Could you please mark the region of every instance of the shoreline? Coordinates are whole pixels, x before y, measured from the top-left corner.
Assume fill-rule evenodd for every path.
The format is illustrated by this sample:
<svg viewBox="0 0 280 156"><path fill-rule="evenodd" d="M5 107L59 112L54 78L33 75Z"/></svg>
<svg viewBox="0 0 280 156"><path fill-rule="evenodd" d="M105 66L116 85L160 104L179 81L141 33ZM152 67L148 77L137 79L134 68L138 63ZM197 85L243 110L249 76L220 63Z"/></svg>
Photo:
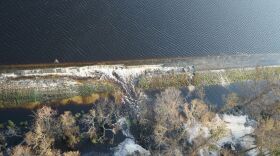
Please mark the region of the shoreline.
<svg viewBox="0 0 280 156"><path fill-rule="evenodd" d="M82 66L82 65L65 66L61 67L31 68L31 66L25 66L26 69L18 69L14 68L10 70L0 70L0 105L7 108L13 106L19 107L28 104L32 106L36 106L45 103L59 102L64 104L72 102L81 103L92 103L101 98L107 98L114 97L118 102L134 99L135 93L140 90L160 90L169 87L186 87L190 85L198 86L219 85L224 85L237 82L259 79L274 78L279 79L280 71L280 53L278 58L274 55L262 56L264 55L242 56L213 57L193 58L184 58L157 60L157 64L150 60L146 60L147 64L142 64L136 65L138 62L131 62L135 64L124 64L124 62L117 64L102 64ZM262 66L258 66L258 63L262 63ZM270 59L275 62L269 62ZM66 65L64 64L55 64L58 65Z"/></svg>
<svg viewBox="0 0 280 156"><path fill-rule="evenodd" d="M0 65L0 73L9 71L29 69L48 68L71 67L72 66L80 67L84 66L103 65L118 65L118 64L126 66L152 65L162 64L166 66L187 66L194 65L199 70L209 70L220 69L249 67L264 66L269 66L280 65L280 54L255 54L253 55L236 55L214 56L206 56L184 57L174 57L166 58L167 57L158 58L136 59L126 60L98 61L86 62L76 62L54 63L30 64L22 64L4 65Z"/></svg>

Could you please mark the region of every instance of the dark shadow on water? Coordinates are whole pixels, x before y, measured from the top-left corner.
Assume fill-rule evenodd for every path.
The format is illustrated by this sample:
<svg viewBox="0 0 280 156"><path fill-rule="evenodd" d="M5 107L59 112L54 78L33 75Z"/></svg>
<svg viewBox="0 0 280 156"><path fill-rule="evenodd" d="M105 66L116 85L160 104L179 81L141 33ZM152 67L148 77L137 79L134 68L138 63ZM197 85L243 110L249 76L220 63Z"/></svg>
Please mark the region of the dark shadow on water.
<svg viewBox="0 0 280 156"><path fill-rule="evenodd" d="M15 108L17 109L0 109L0 123L3 123L8 121L9 120L14 121L12 122L18 123L24 121L29 121L33 119L32 114L33 116L32 110L20 108Z"/></svg>
<svg viewBox="0 0 280 156"><path fill-rule="evenodd" d="M29 121L33 119L33 113L37 111L36 110L20 108L13 108L9 109L0 109L0 123L4 123L8 121L9 120L13 121L15 123L19 123L23 121ZM65 105L53 106L52 108L58 111L59 115L60 114L66 111L70 111L74 114L83 112L87 112L88 110L92 108L93 104L89 105L82 105L72 104L69 104Z"/></svg>
<svg viewBox="0 0 280 156"><path fill-rule="evenodd" d="M234 93L238 95L239 99L240 98L246 99L251 98L260 93L267 85L266 81L262 81L256 82L252 81L248 81L246 82L234 83L227 85L224 86L220 85L216 85L208 86L204 87L205 95L205 99L206 103L216 106L218 108L220 108L225 104L226 100L226 99L230 93Z"/></svg>
<svg viewBox="0 0 280 156"><path fill-rule="evenodd" d="M215 85L213 86L209 86L205 87L205 99L206 103L220 107L221 106L224 104L224 101L226 97L230 92L231 91L227 88L219 85Z"/></svg>

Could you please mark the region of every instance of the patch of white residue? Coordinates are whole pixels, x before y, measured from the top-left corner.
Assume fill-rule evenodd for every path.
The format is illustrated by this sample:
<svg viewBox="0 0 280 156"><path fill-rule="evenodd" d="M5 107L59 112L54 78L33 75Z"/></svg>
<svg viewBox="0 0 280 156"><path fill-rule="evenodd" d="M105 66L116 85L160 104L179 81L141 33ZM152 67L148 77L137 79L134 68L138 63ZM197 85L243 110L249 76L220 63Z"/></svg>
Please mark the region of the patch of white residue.
<svg viewBox="0 0 280 156"><path fill-rule="evenodd" d="M3 83L6 85L0 86L0 88L4 87L4 89L8 89L15 90L22 88L26 89L29 88L40 89L40 90L57 88L68 87L76 86L80 83L79 82L68 78L54 79L49 78L47 79L38 79L34 78L36 79L29 79L11 80L0 80L0 84Z"/></svg>
<svg viewBox="0 0 280 156"><path fill-rule="evenodd" d="M158 64L160 65L142 65L136 66L114 65L96 65L90 66L76 67L54 68L41 69L27 70L20 70L13 73L1 73L0 77L13 78L19 77L22 76L28 77L37 76L47 76L51 75L62 76L83 77L95 77L100 74L105 75L110 77L115 73L119 76L124 80L130 77L134 77L144 73L144 72L151 71L159 70L163 72L166 71L173 70L182 69L182 67L163 67L163 65Z"/></svg>
<svg viewBox="0 0 280 156"><path fill-rule="evenodd" d="M230 83L228 79L226 78L228 77L224 77L222 73L219 73L219 76L221 81L221 85L224 86L228 86Z"/></svg>
<svg viewBox="0 0 280 156"><path fill-rule="evenodd" d="M127 138L115 148L114 152L114 156L118 156L135 155L147 156L151 155L150 152L139 145L135 143L135 139L134 138L131 134L129 128L129 126L127 122L126 118L122 117L124 118L119 119L117 123L119 125L124 136L128 137Z"/></svg>
<svg viewBox="0 0 280 156"><path fill-rule="evenodd" d="M204 138L208 138L210 136L210 132L208 128L208 127L203 126L201 123L197 122L196 122L192 124L185 124L185 127L187 131L188 135L188 140L191 144L195 138L196 139L199 136L203 136Z"/></svg>
<svg viewBox="0 0 280 156"><path fill-rule="evenodd" d="M210 142L220 148L221 148L226 144L239 145L244 149L249 149L255 146L254 141L255 143L255 139L249 135L247 134L251 134L254 130L254 127L251 125L254 125L254 121L248 119L248 116L244 115L237 116L233 115L223 114L221 115L215 115L217 116L212 119L212 121L206 124L203 124L198 121L191 121L191 123L186 123L185 126L186 130L188 133L188 140L191 144L197 137L201 137L208 138L211 136L211 130L215 129L219 126L224 126L224 127L226 131L225 135L220 138L219 139L219 140L215 142ZM208 151L208 148L204 148L200 150L200 154L201 156L208 155L218 155L218 151ZM256 155L257 151L253 150L247 153L249 155Z"/></svg>
<svg viewBox="0 0 280 156"><path fill-rule="evenodd" d="M123 142L118 145L114 153L114 156L119 156L136 155L147 156L151 155L150 152L139 145L135 143L136 142L132 139L128 138L123 141Z"/></svg>
<svg viewBox="0 0 280 156"><path fill-rule="evenodd" d="M252 137L248 134L252 134L254 130L254 127L251 125L254 125L254 121L249 119L247 115L242 115L238 116L232 115L223 114L221 118L224 122L226 126L226 127L229 131L228 135L227 135L219 140L218 143L221 146L226 143L231 143L235 145L238 144L243 148L245 149L249 149L253 147L255 147L255 138ZM251 154L255 156L254 151L251 151Z"/></svg>
<svg viewBox="0 0 280 156"><path fill-rule="evenodd" d="M232 133L233 139L235 139L240 138L248 134L251 134L254 130L254 128L250 126L246 126L246 123L249 122L250 122L247 115L245 115L237 116L224 114L223 116L222 114L222 119L225 123L227 127L227 128L231 130L231 135Z"/></svg>
<svg viewBox="0 0 280 156"><path fill-rule="evenodd" d="M195 91L195 87L196 86L190 85L187 87L189 92L191 93Z"/></svg>

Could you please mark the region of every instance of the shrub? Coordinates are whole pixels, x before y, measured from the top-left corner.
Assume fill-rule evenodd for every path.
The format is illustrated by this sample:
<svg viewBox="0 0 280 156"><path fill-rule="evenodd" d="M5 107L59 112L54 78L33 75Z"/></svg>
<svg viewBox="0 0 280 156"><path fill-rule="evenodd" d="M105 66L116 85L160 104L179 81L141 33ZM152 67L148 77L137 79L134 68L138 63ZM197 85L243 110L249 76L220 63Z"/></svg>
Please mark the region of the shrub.
<svg viewBox="0 0 280 156"><path fill-rule="evenodd" d="M254 133L256 137L256 143L257 147L255 148L258 148L261 154L263 154L267 152L267 149L271 155L276 155L280 153L280 121L278 120L270 119L266 119L268 120L264 120L260 121L258 127L256 128Z"/></svg>

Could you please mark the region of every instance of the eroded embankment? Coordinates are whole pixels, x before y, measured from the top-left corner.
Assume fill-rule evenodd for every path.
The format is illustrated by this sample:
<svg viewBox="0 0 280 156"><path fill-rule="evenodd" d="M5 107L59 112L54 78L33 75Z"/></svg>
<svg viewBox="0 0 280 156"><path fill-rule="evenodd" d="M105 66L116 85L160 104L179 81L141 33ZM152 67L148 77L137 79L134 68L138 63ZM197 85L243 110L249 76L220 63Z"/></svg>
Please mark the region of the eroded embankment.
<svg viewBox="0 0 280 156"><path fill-rule="evenodd" d="M236 69L218 70L196 71L193 66L168 66L161 64L157 65L140 65L136 66L114 65L101 65L78 67L45 68L43 69L18 70L11 72L1 73L0 78L0 108L12 108L16 107L33 108L42 104L66 104L70 103L85 104L89 104L94 103L98 100L109 98L113 99L117 103L122 103L124 102L133 103L136 98L138 90L161 90L170 87L176 87L178 88L191 85L197 86L214 85L220 84L224 85L237 82L249 80L263 80L271 78L275 79L279 79L280 72L280 68L274 66L268 67L250 68Z"/></svg>
<svg viewBox="0 0 280 156"><path fill-rule="evenodd" d="M0 107L4 108L17 107L22 107L33 108L43 103L46 104L50 103L61 104L73 103L82 104L90 104L95 102L100 99L113 98L116 103L126 102L127 101L132 102L135 97L135 87L138 82L138 77L145 75L160 75L164 73L168 73L172 71L174 73L184 73L186 77L192 76L189 68L165 67L160 65L138 66L110 65L101 65L97 66L74 67L60 68L39 69L33 70L20 70L9 73L2 73L0 77Z"/></svg>

